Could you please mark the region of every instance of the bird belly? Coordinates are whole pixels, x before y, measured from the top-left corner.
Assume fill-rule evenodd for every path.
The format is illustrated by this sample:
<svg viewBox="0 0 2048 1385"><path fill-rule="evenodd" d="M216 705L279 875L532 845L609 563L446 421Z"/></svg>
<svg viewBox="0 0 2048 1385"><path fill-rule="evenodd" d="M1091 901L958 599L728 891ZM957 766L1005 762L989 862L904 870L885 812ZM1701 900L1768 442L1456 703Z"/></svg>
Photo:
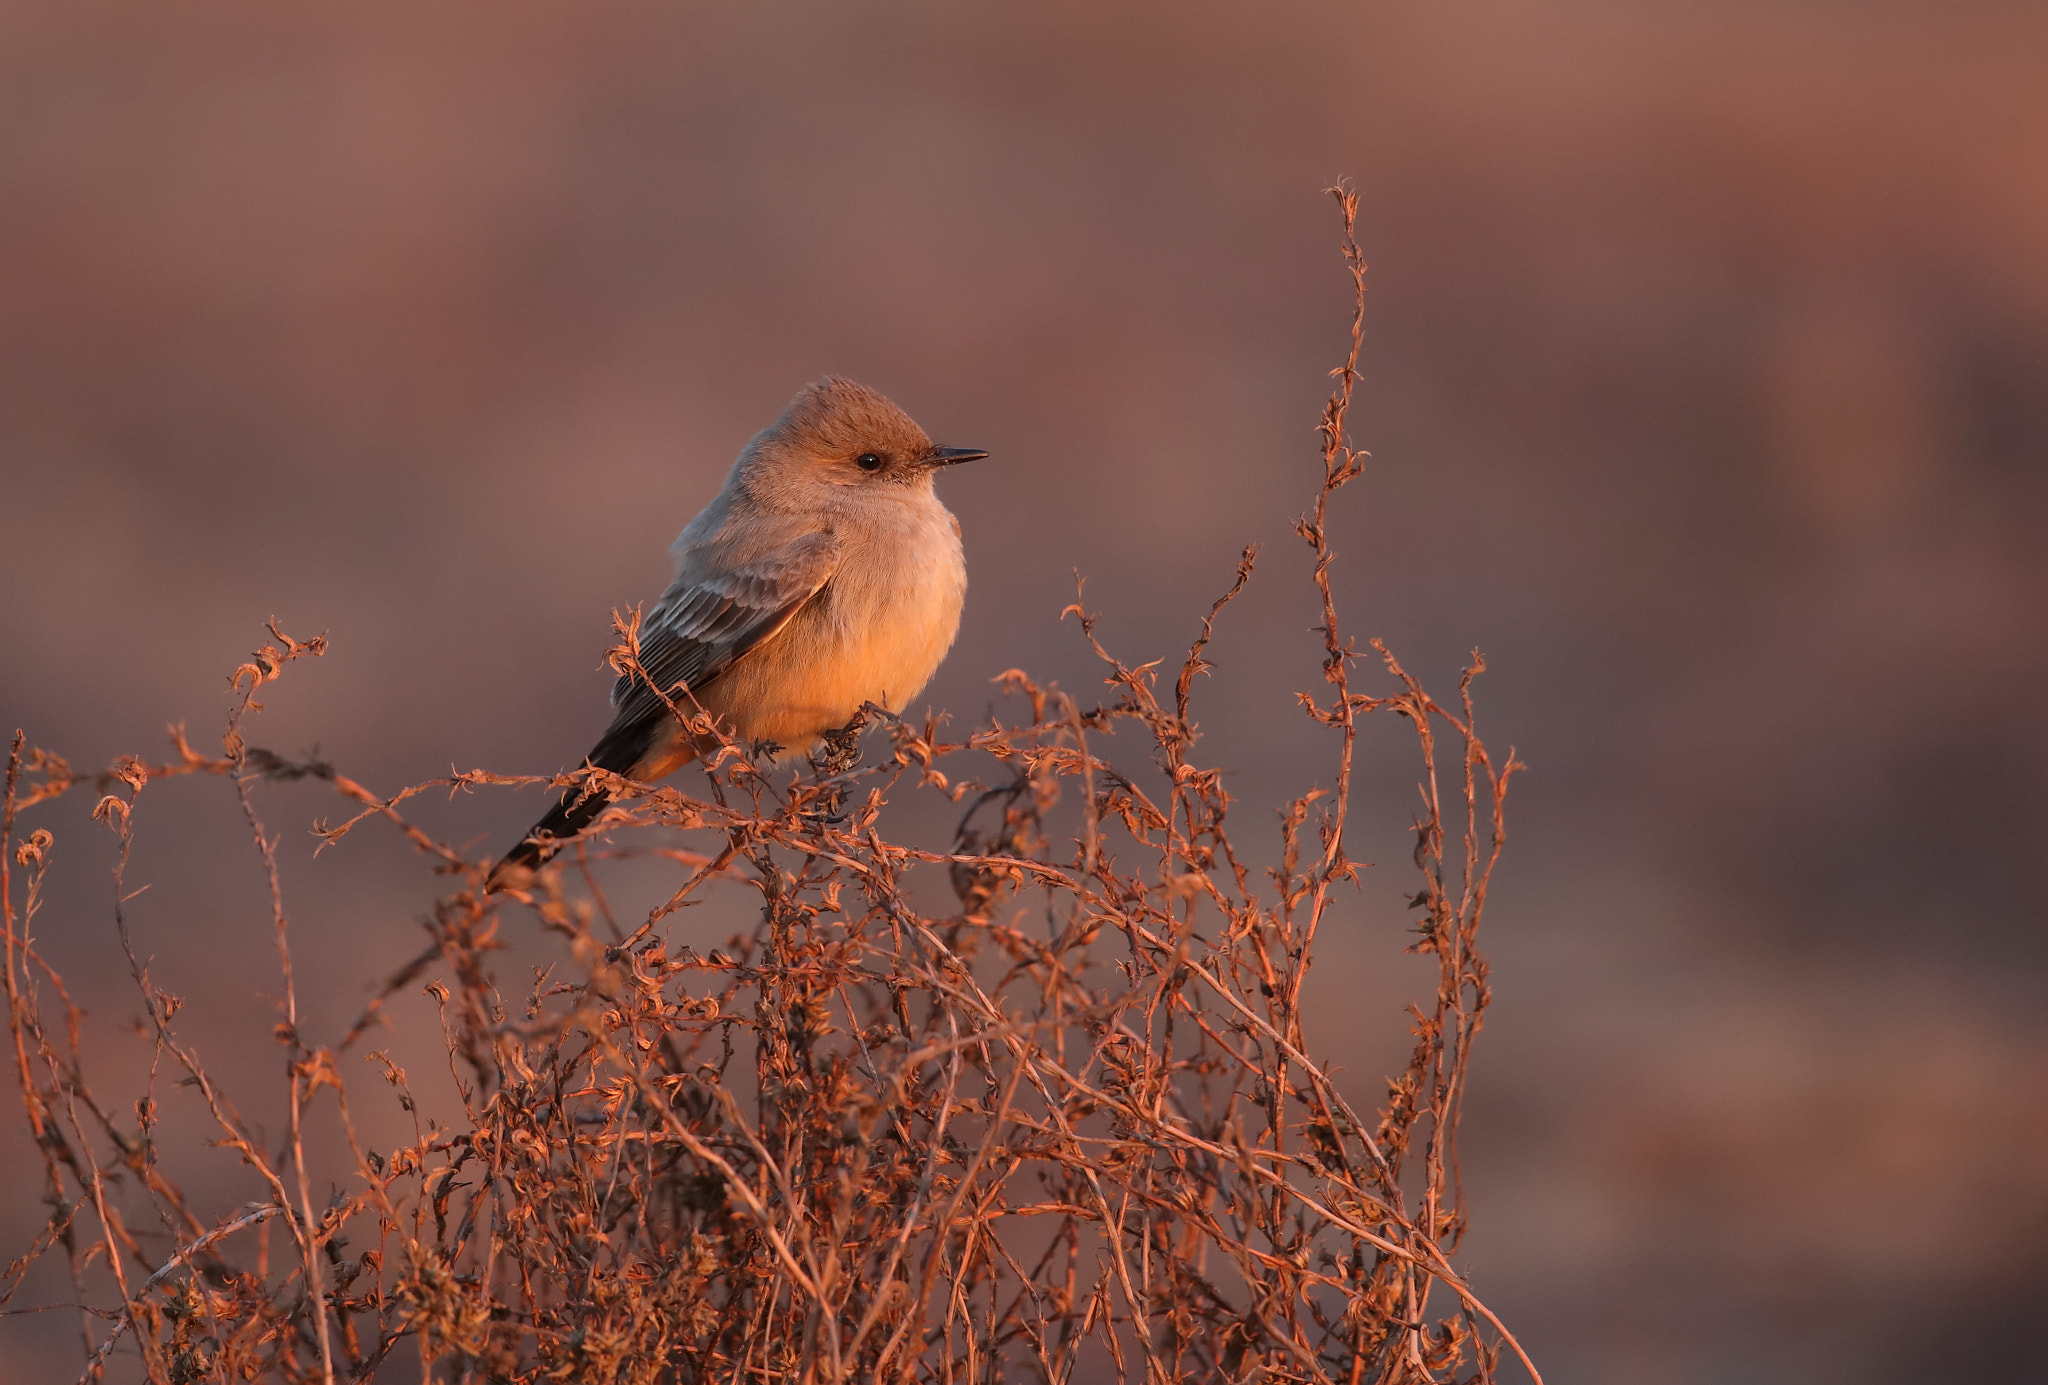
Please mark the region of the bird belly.
<svg viewBox="0 0 2048 1385"><path fill-rule="evenodd" d="M822 734L846 725L866 702L899 712L928 683L956 635L964 593L964 573L956 563L869 573L865 583L843 569L827 590L797 613L784 628L743 657L704 690L701 701L744 741L773 741L792 750L806 749Z"/></svg>

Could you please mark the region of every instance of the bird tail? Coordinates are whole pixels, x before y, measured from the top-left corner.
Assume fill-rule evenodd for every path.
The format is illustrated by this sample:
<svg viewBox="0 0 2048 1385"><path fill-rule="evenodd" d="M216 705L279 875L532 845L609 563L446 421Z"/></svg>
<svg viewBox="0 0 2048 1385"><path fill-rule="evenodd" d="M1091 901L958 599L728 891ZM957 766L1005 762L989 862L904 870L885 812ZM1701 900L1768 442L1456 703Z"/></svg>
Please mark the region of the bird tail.
<svg viewBox="0 0 2048 1385"><path fill-rule="evenodd" d="M588 784L567 790L560 802L525 835L494 867L487 881L487 894L525 882L521 878L552 858L566 841L594 822L613 801L611 795ZM634 718L613 723L586 759L587 766L634 778L659 779L697 757L695 747L689 743L669 744L662 739L667 722L665 708L662 718Z"/></svg>
<svg viewBox="0 0 2048 1385"><path fill-rule="evenodd" d="M575 789L568 792L559 804L546 815L494 866L487 883L486 892L494 892L511 886L515 874L535 870L554 855L564 842L596 820L611 802L610 796L602 791L585 792Z"/></svg>

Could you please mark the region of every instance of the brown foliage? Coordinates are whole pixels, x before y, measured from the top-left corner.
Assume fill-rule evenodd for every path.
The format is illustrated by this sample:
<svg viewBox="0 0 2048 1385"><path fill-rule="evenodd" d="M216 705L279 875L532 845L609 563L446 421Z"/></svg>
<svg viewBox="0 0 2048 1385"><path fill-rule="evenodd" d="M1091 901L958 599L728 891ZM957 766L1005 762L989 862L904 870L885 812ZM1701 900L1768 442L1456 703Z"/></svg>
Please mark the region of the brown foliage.
<svg viewBox="0 0 2048 1385"><path fill-rule="evenodd" d="M33 1260L63 1248L79 1303L101 1302L82 1380L133 1352L150 1380L372 1380L402 1368L447 1381L1085 1380L1491 1381L1509 1337L1449 1263L1467 1224L1454 1146L1468 1065L1490 992L1477 937L1513 763L1493 760L1473 730L1469 672L1455 707L1440 706L1375 642L1393 685L1386 697L1352 691L1359 652L1341 632L1328 578L1327 501L1362 468L1343 436L1357 358L1358 320L1322 429L1324 480L1298 531L1313 551L1327 689L1301 704L1336 735L1334 782L1284 807L1281 859L1260 873L1232 845L1220 772L1198 762L1190 701L1215 619L1253 574L1251 549L1163 696L1158 665L1126 666L1095 641L1093 617L1069 607L1104 663L1113 698L1091 708L1014 670L1001 680L1024 712L948 744L939 729L877 714L887 749L866 764L851 733L782 785L733 745L710 766L708 798L604 776L620 803L515 900L561 938L574 976L507 997L489 967L507 897L482 892L485 868L407 821L399 807L425 789L543 782L473 773L379 797L320 762L291 763L245 744L254 693L322 645L277 638L240 670L222 757L116 764L95 814L128 847L147 786L171 774L214 773L233 782L272 887L291 1126L266 1148L177 1036L178 999L157 988L115 914L159 1066L179 1075L261 1187L257 1204L204 1214L157 1166L155 1080L130 1119L94 1099L80 1061L79 1014L34 943L50 834L16 835L19 812L84 780L17 736L5 786L6 989L14 1066L53 1212L48 1226L0 1282L10 1298ZM1355 869L1343 846L1359 721L1381 711L1409 719L1421 754L1416 949L1439 961L1436 997L1412 1011L1413 1055L1378 1112L1355 1111L1305 1039L1301 996L1318 924ZM265 777L324 778L362 811L321 835L334 844L367 816L388 818L461 885L434 904L431 947L398 970L356 1025L327 1044L299 1032L285 905L250 790ZM422 1124L403 1070L371 1053L417 1135L392 1150L359 1141L338 1062L375 1030L382 1001L428 976L462 1094L462 1120ZM617 927L589 866L611 854L588 841L650 826L707 838L669 900L628 933ZM742 881L761 895L758 924L709 953L671 944L660 923L713 880ZM937 792L967 808L949 852L884 841L876 820L891 795ZM354 1184L324 1208L313 1201L303 1122L330 1101L348 1135ZM1097 742L1119 728L1145 739L1150 767L1117 769ZM908 878L943 866L958 912L920 908ZM1439 736L1458 754L1448 808L1438 790ZM1361 314L1364 268L1350 234L1354 202L1340 193ZM266 1256L270 1222L286 1232L289 1264ZM631 621L616 662L637 669Z"/></svg>

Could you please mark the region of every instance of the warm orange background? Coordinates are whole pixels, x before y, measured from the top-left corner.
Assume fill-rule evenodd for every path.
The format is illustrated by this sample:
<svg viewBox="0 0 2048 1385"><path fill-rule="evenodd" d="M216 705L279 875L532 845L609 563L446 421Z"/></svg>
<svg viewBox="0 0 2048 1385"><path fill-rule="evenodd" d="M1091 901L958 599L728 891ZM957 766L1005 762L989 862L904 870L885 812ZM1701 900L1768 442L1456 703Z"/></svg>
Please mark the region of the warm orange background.
<svg viewBox="0 0 2048 1385"><path fill-rule="evenodd" d="M1311 494L1315 419L1348 310L1326 183L1356 179L1373 290L1356 437L1377 462L1339 512L1340 579L1354 629L1384 636L1443 694L1469 646L1488 654L1481 715L1527 759L1491 930L1498 992L1468 1116L1471 1277L1558 1382L2048 1380L2048 1013L2045 580L2048 564L2048 8L2012 3L1041 4L131 6L36 2L0 10L0 717L83 764L159 746L164 721L218 726L224 677L272 616L334 650L281 685L251 738L289 753L313 746L379 789L470 766L543 773L573 761L602 723L607 610L659 591L665 544L797 384L830 370L882 387L944 441L997 454L944 480L969 539L969 626L927 698L970 722L1012 664L1086 691L1094 675L1062 607L1077 568L1127 659L1172 655L1249 538L1269 544L1267 570L1222 628L1203 721L1254 839L1270 840L1269 806L1313 782L1323 739L1285 700L1315 673L1292 515ZM260 991L275 989L259 881L223 785L158 785L145 794L135 922L199 1045L254 1090L275 1074ZM338 809L306 784L262 791L285 851L312 1032L345 1022L380 969L411 949L435 881L385 833L309 862L303 826ZM1362 856L1383 863L1323 953L1324 1032L1366 1098L1401 1053L1395 1009L1427 976L1397 953L1411 772L1395 726L1374 729ZM110 948L105 839L80 800L49 809L61 874L41 932L110 1030L137 1009ZM49 1316L0 1322L0 1380L58 1378L76 1327ZM17 1114L0 1130L8 1259L43 1215ZM481 851L526 825L537 797L443 803L430 820Z"/></svg>

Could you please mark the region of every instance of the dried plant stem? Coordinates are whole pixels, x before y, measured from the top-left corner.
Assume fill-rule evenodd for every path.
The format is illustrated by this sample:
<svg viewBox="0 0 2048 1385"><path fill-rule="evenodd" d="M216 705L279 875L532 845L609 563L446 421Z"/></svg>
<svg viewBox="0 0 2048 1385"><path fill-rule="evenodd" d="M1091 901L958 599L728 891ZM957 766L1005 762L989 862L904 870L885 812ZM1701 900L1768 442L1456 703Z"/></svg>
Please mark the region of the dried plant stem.
<svg viewBox="0 0 2048 1385"><path fill-rule="evenodd" d="M284 1208L271 1205L261 1207L207 1233L179 1250L146 1280L136 1291L137 1297L148 1293L174 1271L189 1263L193 1257L228 1235L285 1212ZM123 1331L135 1322L132 1310L123 1312L109 1336L94 1353L80 1377L79 1385L86 1385L97 1376Z"/></svg>

